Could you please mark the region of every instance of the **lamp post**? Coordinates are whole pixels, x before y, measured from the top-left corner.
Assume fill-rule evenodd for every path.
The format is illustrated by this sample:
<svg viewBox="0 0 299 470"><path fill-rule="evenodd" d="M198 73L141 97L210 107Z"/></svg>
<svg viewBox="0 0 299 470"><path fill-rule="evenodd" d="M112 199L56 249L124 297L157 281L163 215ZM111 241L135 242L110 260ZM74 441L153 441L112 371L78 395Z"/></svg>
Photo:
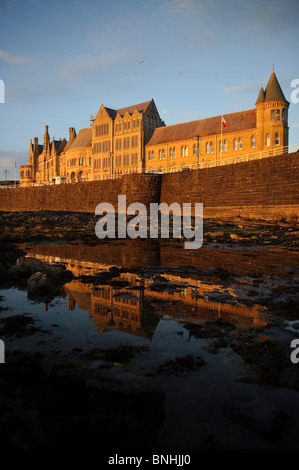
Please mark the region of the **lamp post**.
<svg viewBox="0 0 299 470"><path fill-rule="evenodd" d="M203 140L202 139L199 135L197 135L193 138L197 140L197 147L196 151L197 155L197 168L199 164L199 154L200 152L199 148L200 150L199 144L199 140Z"/></svg>
<svg viewBox="0 0 299 470"><path fill-rule="evenodd" d="M6 169L2 172L5 174L5 180L7 183L7 175L9 172L10 171Z"/></svg>

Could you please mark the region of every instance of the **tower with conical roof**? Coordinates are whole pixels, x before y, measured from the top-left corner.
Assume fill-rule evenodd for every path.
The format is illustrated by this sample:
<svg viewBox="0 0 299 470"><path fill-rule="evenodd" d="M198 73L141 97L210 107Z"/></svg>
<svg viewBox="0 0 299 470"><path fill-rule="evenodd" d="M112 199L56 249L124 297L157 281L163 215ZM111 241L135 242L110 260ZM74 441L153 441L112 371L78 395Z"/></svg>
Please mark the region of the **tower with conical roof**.
<svg viewBox="0 0 299 470"><path fill-rule="evenodd" d="M267 149L267 147L276 148L288 147L288 136L289 132L288 121L288 113L289 103L286 99L277 78L273 68L272 72L265 90L264 90L262 85L256 102L256 116L257 138L257 149Z"/></svg>

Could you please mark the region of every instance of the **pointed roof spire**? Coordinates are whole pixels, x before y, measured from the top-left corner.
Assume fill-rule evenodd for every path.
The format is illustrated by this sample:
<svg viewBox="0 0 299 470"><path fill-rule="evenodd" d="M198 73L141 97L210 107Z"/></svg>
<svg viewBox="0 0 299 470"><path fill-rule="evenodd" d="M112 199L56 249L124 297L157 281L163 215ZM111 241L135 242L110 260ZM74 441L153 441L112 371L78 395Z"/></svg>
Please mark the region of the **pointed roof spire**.
<svg viewBox="0 0 299 470"><path fill-rule="evenodd" d="M284 95L276 76L274 70L274 64L273 66L273 70L266 88L265 93L265 101L287 101Z"/></svg>
<svg viewBox="0 0 299 470"><path fill-rule="evenodd" d="M256 104L259 103L263 103L265 100L265 94L262 84L261 86L258 97L256 103Z"/></svg>

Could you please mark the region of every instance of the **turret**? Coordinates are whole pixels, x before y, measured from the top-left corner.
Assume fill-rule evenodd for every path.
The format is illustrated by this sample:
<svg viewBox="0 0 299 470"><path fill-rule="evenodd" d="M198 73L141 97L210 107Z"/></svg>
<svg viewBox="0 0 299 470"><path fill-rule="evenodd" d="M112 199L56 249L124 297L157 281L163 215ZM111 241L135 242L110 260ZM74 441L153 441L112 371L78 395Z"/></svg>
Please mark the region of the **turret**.
<svg viewBox="0 0 299 470"><path fill-rule="evenodd" d="M289 103L286 99L273 69L265 90L261 87L256 103L256 122L258 142L257 149L261 149L272 147L286 147L288 144L288 111Z"/></svg>

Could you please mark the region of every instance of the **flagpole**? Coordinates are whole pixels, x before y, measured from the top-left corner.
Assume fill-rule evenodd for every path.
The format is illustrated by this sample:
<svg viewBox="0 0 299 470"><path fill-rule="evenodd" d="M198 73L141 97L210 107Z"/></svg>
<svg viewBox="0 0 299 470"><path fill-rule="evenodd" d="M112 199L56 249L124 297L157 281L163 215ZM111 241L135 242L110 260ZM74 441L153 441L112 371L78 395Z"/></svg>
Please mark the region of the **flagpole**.
<svg viewBox="0 0 299 470"><path fill-rule="evenodd" d="M14 170L14 187L16 187L16 163L15 161Z"/></svg>
<svg viewBox="0 0 299 470"><path fill-rule="evenodd" d="M221 136L220 151L220 162L222 159L223 143L222 140L222 126L223 128L222 115L221 117Z"/></svg>

